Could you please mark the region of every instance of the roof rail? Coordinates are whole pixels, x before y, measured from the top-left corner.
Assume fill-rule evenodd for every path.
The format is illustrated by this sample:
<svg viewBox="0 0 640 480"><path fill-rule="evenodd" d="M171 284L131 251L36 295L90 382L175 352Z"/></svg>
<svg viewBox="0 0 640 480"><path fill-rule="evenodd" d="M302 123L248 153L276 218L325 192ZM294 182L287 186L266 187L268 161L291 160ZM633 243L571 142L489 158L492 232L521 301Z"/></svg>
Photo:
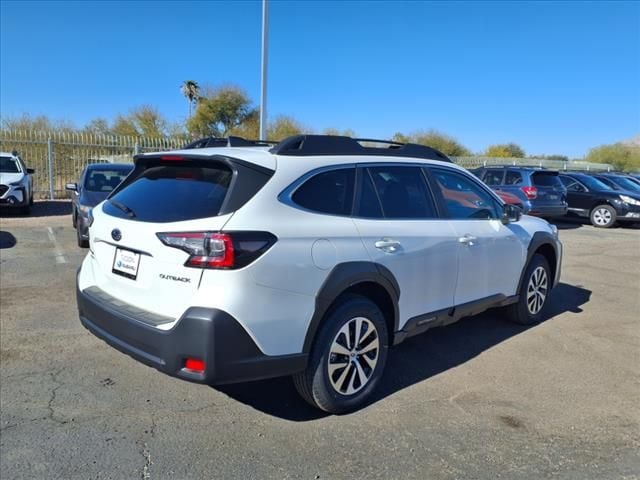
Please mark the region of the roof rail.
<svg viewBox="0 0 640 480"><path fill-rule="evenodd" d="M269 151L279 155L304 156L341 155L378 155L419 158L452 162L448 157L436 149L426 146L416 144L374 139L360 139L343 136L323 135L297 135L284 139ZM388 145L385 147L366 146L362 143L372 143Z"/></svg>
<svg viewBox="0 0 640 480"><path fill-rule="evenodd" d="M182 148L185 149L209 148L216 147L251 147L272 146L277 144L277 142L261 140L250 140L237 136L219 137L215 137L205 137L189 143Z"/></svg>

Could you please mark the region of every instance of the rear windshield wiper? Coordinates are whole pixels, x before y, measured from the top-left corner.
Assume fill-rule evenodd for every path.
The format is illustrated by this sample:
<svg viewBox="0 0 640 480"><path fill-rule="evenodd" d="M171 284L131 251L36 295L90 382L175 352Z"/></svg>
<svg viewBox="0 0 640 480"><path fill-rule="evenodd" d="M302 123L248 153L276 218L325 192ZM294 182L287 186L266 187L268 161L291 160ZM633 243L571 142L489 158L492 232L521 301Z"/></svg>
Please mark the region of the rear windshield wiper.
<svg viewBox="0 0 640 480"><path fill-rule="evenodd" d="M125 213L126 213L129 218L134 218L136 217L135 213L132 209L125 205L117 201L112 199L108 199L109 202L116 207Z"/></svg>

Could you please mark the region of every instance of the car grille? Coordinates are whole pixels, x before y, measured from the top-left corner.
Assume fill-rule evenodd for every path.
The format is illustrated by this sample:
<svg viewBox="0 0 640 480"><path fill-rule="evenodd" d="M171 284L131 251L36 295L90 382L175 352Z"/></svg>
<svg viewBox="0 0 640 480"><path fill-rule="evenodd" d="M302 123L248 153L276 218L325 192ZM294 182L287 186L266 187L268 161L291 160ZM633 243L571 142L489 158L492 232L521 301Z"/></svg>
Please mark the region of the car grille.
<svg viewBox="0 0 640 480"><path fill-rule="evenodd" d="M9 187L5 185L0 185L0 196L4 195L9 189Z"/></svg>

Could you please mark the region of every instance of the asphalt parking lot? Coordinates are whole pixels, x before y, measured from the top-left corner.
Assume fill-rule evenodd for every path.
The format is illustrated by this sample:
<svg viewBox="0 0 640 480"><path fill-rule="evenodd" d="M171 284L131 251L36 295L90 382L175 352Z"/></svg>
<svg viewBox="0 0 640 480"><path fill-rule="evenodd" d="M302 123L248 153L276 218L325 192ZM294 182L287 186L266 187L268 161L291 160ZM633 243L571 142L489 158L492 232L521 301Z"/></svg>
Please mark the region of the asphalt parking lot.
<svg viewBox="0 0 640 480"><path fill-rule="evenodd" d="M506 323L493 311L414 337L391 352L383 384L372 405L346 416L326 416L304 404L287 378L215 389L170 378L125 356L88 333L78 322L75 301L75 273L85 253L76 246L67 203L37 203L32 217L0 216L0 477L4 479L200 479L204 478L355 479L464 479L571 478L623 479L640 478L640 232L639 228L617 228L604 231L579 223L560 224L565 250L562 283L553 294L546 321L530 329Z"/></svg>

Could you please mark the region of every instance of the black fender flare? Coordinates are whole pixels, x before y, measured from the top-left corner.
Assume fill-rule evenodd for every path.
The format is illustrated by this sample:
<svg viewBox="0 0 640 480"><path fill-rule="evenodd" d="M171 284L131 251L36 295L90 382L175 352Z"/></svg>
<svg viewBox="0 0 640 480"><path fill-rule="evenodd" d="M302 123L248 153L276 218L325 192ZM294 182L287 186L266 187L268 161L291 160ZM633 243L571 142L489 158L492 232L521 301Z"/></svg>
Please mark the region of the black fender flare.
<svg viewBox="0 0 640 480"><path fill-rule="evenodd" d="M527 249L527 257L519 279L517 291L519 293L523 283L526 270L528 267L533 256L540 247L547 244L553 248L557 262L558 254L556 239L550 232L538 232L534 233ZM550 265L554 272L558 265ZM551 280L553 284L554 279Z"/></svg>
<svg viewBox="0 0 640 480"><path fill-rule="evenodd" d="M399 320L399 312L398 303L400 296L400 287L392 272L384 266L375 262L361 261L347 262L336 265L330 272L316 296L315 309L304 340L303 353L309 353L313 344L314 339L324 317L336 299L349 288L362 282L372 282L382 287L392 300L394 313L393 323L394 327L393 332L389 332L390 336L398 330Z"/></svg>

